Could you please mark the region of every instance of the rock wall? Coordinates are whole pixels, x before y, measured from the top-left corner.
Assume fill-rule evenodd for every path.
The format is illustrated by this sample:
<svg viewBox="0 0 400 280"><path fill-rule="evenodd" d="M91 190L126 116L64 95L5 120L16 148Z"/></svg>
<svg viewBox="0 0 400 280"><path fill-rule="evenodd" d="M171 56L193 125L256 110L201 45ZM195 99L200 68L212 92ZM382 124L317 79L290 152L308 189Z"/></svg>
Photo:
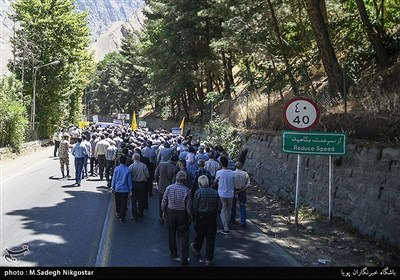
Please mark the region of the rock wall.
<svg viewBox="0 0 400 280"><path fill-rule="evenodd" d="M342 218L361 233L377 240L381 240L397 246L400 242L400 149L388 148L364 147L353 144L347 144L346 156L332 156L333 165L333 180L332 184L333 202L332 215ZM247 138L243 147L248 149L245 164L245 168L252 176L260 184L270 193L294 201L295 196L297 161L297 154L282 153L281 137L264 134L253 134ZM299 206L306 205L313 207L320 213L329 215L329 156L311 155L301 155L301 160L299 192Z"/></svg>

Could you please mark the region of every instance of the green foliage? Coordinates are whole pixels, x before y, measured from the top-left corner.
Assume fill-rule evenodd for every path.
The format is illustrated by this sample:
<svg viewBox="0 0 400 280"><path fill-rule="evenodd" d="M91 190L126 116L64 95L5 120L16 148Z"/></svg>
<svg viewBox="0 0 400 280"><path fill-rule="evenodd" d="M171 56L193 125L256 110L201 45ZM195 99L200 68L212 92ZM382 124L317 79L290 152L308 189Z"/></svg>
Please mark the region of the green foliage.
<svg viewBox="0 0 400 280"><path fill-rule="evenodd" d="M103 60L98 63L91 83L86 92L91 92L88 99L89 107L93 114L108 115L110 116L113 113L120 113L127 109L127 102L125 96L127 95L126 90L123 85L123 81L124 77L123 72L123 64L124 58L119 52L111 52L105 56ZM132 113L130 110L125 113Z"/></svg>
<svg viewBox="0 0 400 280"><path fill-rule="evenodd" d="M16 79L14 75L11 75L7 77L0 78L0 147L10 146L14 151L19 152L21 148L21 146L25 139L25 134L28 123L28 120L24 102L18 96L21 91L21 83Z"/></svg>
<svg viewBox="0 0 400 280"><path fill-rule="evenodd" d="M235 129L232 125L227 119L221 120L218 115L214 120L210 121L206 126L207 138L206 136L205 142L213 146L222 146L227 152L229 156L233 159L237 159L239 155L242 144L242 140L240 136L236 133Z"/></svg>
<svg viewBox="0 0 400 280"><path fill-rule="evenodd" d="M23 93L33 96L33 78L36 77L36 126L40 137L47 137L53 134L55 126L71 123L76 123L80 120L82 109L81 98L84 89L89 82L89 78L94 66L93 56L89 53L88 48L90 40L90 34L87 22L87 12L80 12L76 11L73 0L32 0L28 1L18 0L11 3L17 23L16 35L12 42L15 48L16 74L18 79L23 80ZM45 65L57 60L62 62L56 65ZM37 68L36 75L32 71Z"/></svg>

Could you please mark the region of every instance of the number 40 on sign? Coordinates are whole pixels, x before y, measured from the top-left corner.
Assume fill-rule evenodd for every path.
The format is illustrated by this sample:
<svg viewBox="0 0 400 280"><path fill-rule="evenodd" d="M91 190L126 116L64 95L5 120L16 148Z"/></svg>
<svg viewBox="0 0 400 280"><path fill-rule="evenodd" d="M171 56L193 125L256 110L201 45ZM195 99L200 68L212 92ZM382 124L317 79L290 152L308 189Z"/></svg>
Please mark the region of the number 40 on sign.
<svg viewBox="0 0 400 280"><path fill-rule="evenodd" d="M316 103L312 100L308 98L304 97L297 97L290 100L285 104L284 111L284 118L285 122L289 128L296 130L310 130L317 126L319 122L320 118L320 112L318 107Z"/></svg>

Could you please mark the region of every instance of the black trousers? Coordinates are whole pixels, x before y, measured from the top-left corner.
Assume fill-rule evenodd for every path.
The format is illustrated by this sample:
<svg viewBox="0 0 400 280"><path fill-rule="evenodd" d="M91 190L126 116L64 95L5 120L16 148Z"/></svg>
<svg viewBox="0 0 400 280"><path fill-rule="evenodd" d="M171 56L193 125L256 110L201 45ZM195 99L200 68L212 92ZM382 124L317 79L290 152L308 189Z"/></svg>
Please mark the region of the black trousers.
<svg viewBox="0 0 400 280"><path fill-rule="evenodd" d="M60 141L55 140L54 145L54 157L58 156L57 155L57 152L59 148L60 144Z"/></svg>
<svg viewBox="0 0 400 280"><path fill-rule="evenodd" d="M106 163L106 160L105 155L98 155L99 172L100 180L102 180L104 176L104 171Z"/></svg>
<svg viewBox="0 0 400 280"><path fill-rule="evenodd" d="M90 157L90 173L92 177L94 174L95 167L98 163L98 160L94 157Z"/></svg>
<svg viewBox="0 0 400 280"><path fill-rule="evenodd" d="M214 255L215 241L217 230L217 213L207 213L205 214L197 214L196 221L194 226L196 234L194 241L194 248L198 251L202 250L201 249L205 238L206 240L206 260L212 261Z"/></svg>
<svg viewBox="0 0 400 280"><path fill-rule="evenodd" d="M121 219L125 219L127 211L127 204L129 192L115 192L114 197L115 195L115 199L116 213L119 214L119 215Z"/></svg>
<svg viewBox="0 0 400 280"><path fill-rule="evenodd" d="M161 207L162 200L163 198L164 192L162 192L158 191L159 201L159 218L162 219L163 217L162 218L163 209Z"/></svg>
<svg viewBox="0 0 400 280"><path fill-rule="evenodd" d="M189 225L188 214L186 210L174 210L168 209L167 213L168 219L169 243L169 251L172 256L178 256L177 243L177 235L181 241L181 261L185 261L188 259L189 251Z"/></svg>
<svg viewBox="0 0 400 280"><path fill-rule="evenodd" d="M106 160L106 165L105 174L106 180L108 185L111 186L111 182L114 170L115 162L114 160Z"/></svg>
<svg viewBox="0 0 400 280"><path fill-rule="evenodd" d="M143 215L145 204L145 196L147 195L146 190L147 181L141 181L143 182L137 181L133 181L132 190L132 199L131 197L132 203L132 214L134 217L141 216Z"/></svg>

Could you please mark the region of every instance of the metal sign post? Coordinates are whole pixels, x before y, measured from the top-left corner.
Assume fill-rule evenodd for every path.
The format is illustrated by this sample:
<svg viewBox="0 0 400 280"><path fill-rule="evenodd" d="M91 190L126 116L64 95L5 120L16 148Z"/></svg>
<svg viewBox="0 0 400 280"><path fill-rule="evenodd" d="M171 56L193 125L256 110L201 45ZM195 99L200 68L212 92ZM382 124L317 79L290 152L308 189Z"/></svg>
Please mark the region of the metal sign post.
<svg viewBox="0 0 400 280"><path fill-rule="evenodd" d="M332 167L332 157L333 156L329 155L329 222L331 222L332 212L332 180L333 176Z"/></svg>
<svg viewBox="0 0 400 280"><path fill-rule="evenodd" d="M347 135L343 133L327 132L308 132L319 124L320 116L320 112L316 103L312 100L306 97L297 97L290 100L285 104L283 112L283 117L287 127L297 131L286 131L282 133L282 151L288 153L293 153L297 154L297 170L296 179L295 202L295 224L298 225L300 176L301 154L320 155L329 155L329 215L329 221L331 221L332 215L332 180L333 176L332 165L332 155L344 155L346 152L346 139Z"/></svg>
<svg viewBox="0 0 400 280"><path fill-rule="evenodd" d="M298 223L298 212L299 208L298 204L299 188L300 166L301 162L301 158L300 154L298 154L297 161L297 168L296 183L295 200L295 225L299 224Z"/></svg>

